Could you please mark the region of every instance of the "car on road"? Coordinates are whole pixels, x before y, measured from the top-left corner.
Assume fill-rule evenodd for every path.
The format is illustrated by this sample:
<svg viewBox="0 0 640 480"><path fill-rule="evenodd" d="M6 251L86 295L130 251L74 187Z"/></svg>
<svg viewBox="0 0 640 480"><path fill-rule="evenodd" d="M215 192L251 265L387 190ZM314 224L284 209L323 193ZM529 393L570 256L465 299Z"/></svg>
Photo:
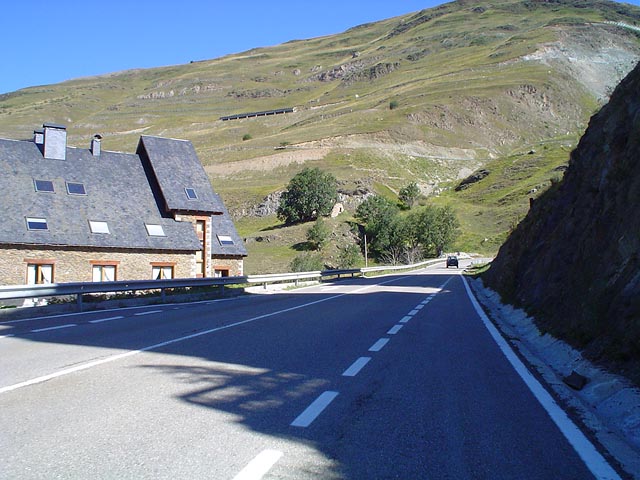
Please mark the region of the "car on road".
<svg viewBox="0 0 640 480"><path fill-rule="evenodd" d="M457 269L459 266L458 260L457 256L453 255L449 255L446 260L446 268L453 267L454 265Z"/></svg>

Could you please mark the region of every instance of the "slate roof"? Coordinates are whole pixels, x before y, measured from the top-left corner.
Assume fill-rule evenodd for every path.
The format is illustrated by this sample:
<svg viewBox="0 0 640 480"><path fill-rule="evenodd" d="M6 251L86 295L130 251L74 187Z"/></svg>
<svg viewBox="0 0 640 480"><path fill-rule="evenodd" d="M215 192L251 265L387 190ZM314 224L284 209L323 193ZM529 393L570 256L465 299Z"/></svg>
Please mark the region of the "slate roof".
<svg viewBox="0 0 640 480"><path fill-rule="evenodd" d="M208 178L196 154L194 147L190 141L148 136L141 136L137 152L141 156L146 155L149 160L154 174L160 186L161 192L168 209L180 212L193 212L217 214L221 214L224 208L221 199L214 193ZM185 192L185 189L192 189L197 198L190 199Z"/></svg>
<svg viewBox="0 0 640 480"><path fill-rule="evenodd" d="M213 233L211 241L212 256L216 257L231 256L247 256L247 251L243 241L240 237L230 216L222 200L219 201L223 211L223 215L216 215L212 216L212 229ZM233 245L223 244L218 240L218 235L230 236L233 241Z"/></svg>
<svg viewBox="0 0 640 480"><path fill-rule="evenodd" d="M148 178L140 155L103 151L95 157L89 149L66 147L66 160L45 159L37 144L32 142L0 139L0 200L4 213L0 235L0 244L48 245L191 251L201 250L201 246L192 224L176 221L165 213L160 201L162 195ZM197 159L190 143L168 140L146 140L140 142L148 146L155 165L161 166L159 176L162 184L169 178L165 170L176 152L190 152ZM196 204L205 214L220 209L220 200L213 191L203 171L202 176L209 189ZM168 204L182 209L188 200L178 201L176 192L181 183L171 183L166 194ZM27 230L26 217L46 218L48 230ZM53 184L55 193L35 192L34 180L50 180ZM66 182L78 182L84 184L86 195L72 195L67 192ZM109 234L91 232L89 221L107 222ZM149 236L144 223L161 225L166 236ZM201 174L199 169L192 178L196 189L201 188L195 177ZM179 179L186 178L190 175L176 172ZM160 146L167 147L169 154L160 152ZM205 201L211 201L213 206L203 207Z"/></svg>

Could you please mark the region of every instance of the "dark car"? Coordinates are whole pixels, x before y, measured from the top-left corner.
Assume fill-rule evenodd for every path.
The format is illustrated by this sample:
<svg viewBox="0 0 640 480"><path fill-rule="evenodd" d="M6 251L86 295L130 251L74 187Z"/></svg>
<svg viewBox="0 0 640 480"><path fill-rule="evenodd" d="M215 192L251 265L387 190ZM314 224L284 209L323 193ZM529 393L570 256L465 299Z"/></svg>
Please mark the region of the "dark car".
<svg viewBox="0 0 640 480"><path fill-rule="evenodd" d="M457 256L453 255L449 255L446 260L446 268L453 267L454 265L457 269L459 267L458 260Z"/></svg>

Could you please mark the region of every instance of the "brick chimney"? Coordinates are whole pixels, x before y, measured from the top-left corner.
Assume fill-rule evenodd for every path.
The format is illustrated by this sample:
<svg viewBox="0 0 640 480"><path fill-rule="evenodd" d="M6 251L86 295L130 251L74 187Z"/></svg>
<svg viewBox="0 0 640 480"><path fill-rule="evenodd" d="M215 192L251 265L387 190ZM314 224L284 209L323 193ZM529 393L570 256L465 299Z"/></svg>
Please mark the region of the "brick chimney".
<svg viewBox="0 0 640 480"><path fill-rule="evenodd" d="M43 124L44 134L44 157L49 159L64 160L66 159L66 150L67 136L66 127L62 125L59 125L48 123Z"/></svg>

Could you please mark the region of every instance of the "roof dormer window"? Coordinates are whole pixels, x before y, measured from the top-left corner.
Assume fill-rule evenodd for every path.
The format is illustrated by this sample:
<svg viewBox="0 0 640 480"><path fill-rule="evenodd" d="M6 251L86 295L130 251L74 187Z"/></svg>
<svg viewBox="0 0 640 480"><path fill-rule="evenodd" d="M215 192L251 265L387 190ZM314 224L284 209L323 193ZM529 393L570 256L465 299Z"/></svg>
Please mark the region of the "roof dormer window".
<svg viewBox="0 0 640 480"><path fill-rule="evenodd" d="M34 179L34 184L36 192L47 192L51 193L55 192L53 182L49 180L44 180Z"/></svg>
<svg viewBox="0 0 640 480"><path fill-rule="evenodd" d="M185 193L188 199L191 200L196 200L198 197L195 189L193 188L185 188Z"/></svg>
<svg viewBox="0 0 640 480"><path fill-rule="evenodd" d="M146 229L149 236L165 236L165 234L162 226L157 224L145 224Z"/></svg>
<svg viewBox="0 0 640 480"><path fill-rule="evenodd" d="M89 223L90 229L92 233L106 234L110 234L109 228L107 222L101 221L91 221L90 219Z"/></svg>
<svg viewBox="0 0 640 480"><path fill-rule="evenodd" d="M83 183L73 182L66 182L67 190L68 194L73 195L86 195L86 191L85 187Z"/></svg>
<svg viewBox="0 0 640 480"><path fill-rule="evenodd" d="M48 230L48 226L46 218L26 217L26 221L28 230L37 231Z"/></svg>
<svg viewBox="0 0 640 480"><path fill-rule="evenodd" d="M217 237L219 241L220 244L224 246L227 245L234 245L234 242L231 236L225 235L217 235Z"/></svg>

